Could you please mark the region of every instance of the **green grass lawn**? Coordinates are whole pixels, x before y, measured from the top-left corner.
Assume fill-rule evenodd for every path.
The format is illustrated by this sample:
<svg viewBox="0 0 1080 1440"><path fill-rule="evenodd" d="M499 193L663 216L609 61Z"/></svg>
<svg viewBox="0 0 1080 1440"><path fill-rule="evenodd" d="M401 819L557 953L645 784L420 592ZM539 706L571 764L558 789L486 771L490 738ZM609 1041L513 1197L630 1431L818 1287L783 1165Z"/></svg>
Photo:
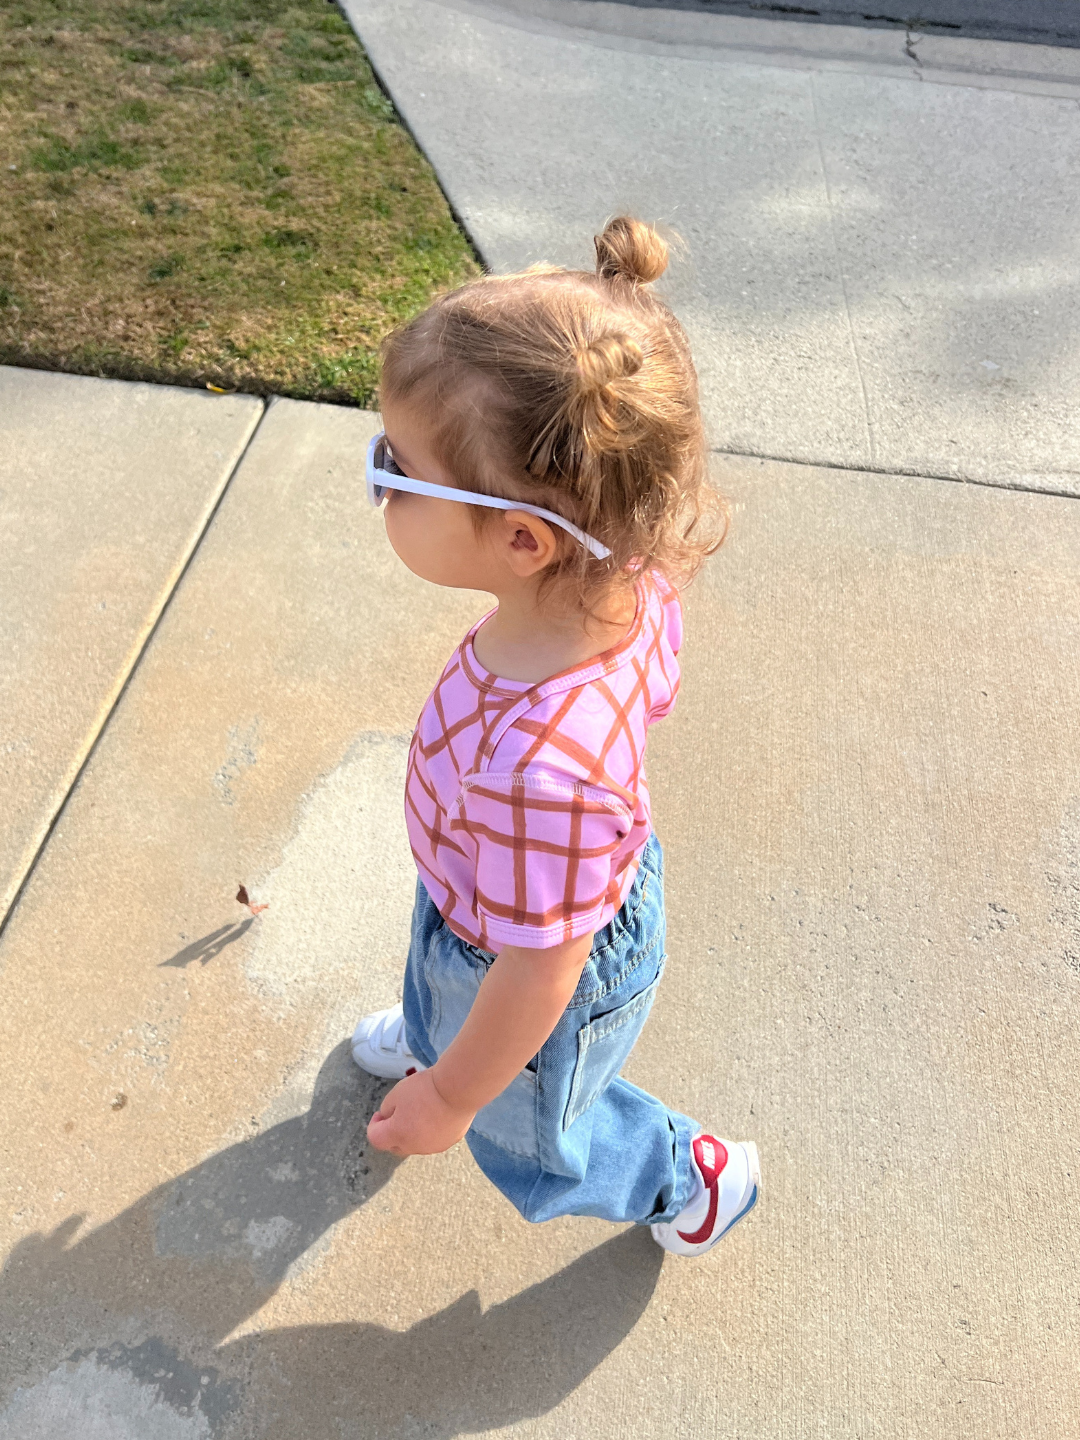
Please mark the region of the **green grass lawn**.
<svg viewBox="0 0 1080 1440"><path fill-rule="evenodd" d="M376 346L390 327L424 306L435 291L461 282L479 270L428 165L395 115L346 22L327 0L0 0L0 363L369 404L377 377Z"/></svg>

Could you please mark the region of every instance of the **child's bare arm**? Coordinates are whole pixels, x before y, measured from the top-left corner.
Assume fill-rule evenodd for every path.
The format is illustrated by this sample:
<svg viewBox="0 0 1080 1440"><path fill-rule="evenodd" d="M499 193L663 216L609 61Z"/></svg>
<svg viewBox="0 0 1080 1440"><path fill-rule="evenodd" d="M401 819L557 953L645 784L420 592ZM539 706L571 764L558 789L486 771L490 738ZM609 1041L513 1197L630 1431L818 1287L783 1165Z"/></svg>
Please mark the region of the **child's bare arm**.
<svg viewBox="0 0 1080 1440"><path fill-rule="evenodd" d="M463 1136L476 1112L500 1094L547 1040L573 994L593 944L591 934L542 951L509 945L501 950L484 981L461 1030L433 1068L406 1078L389 1092L367 1132L373 1146L399 1155L442 1152Z"/></svg>

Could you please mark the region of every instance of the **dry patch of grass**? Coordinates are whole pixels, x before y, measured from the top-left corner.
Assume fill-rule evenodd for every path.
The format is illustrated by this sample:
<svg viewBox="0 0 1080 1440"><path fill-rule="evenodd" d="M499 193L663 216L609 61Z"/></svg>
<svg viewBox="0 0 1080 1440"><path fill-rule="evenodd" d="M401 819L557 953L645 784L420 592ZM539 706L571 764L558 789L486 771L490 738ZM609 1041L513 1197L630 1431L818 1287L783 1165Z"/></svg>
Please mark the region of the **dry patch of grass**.
<svg viewBox="0 0 1080 1440"><path fill-rule="evenodd" d="M425 305L435 291L479 272L429 167L393 113L347 23L324 0L9 0L0 6L0 361L111 376L219 386L365 404L372 400L378 342L389 328Z"/></svg>

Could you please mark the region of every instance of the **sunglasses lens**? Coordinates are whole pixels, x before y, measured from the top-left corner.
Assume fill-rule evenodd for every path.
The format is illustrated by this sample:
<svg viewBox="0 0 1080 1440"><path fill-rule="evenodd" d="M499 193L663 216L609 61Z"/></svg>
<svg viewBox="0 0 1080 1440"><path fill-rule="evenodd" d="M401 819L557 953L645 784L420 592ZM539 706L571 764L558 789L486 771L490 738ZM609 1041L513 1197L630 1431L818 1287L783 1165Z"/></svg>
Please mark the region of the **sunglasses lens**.
<svg viewBox="0 0 1080 1440"><path fill-rule="evenodd" d="M382 469L385 463L385 435L378 435L369 447L367 465L367 492L369 503L376 508L381 507L385 494L385 487L375 481L375 473Z"/></svg>

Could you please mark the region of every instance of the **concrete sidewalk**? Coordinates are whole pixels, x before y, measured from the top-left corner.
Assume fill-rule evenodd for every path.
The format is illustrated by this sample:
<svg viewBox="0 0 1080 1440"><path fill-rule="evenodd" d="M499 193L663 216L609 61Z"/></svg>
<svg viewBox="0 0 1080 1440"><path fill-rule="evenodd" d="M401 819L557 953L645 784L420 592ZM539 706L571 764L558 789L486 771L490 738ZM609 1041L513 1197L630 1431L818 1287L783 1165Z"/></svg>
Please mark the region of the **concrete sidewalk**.
<svg viewBox="0 0 1080 1440"><path fill-rule="evenodd" d="M254 396L216 396L191 390L72 377L0 366L0 815L0 926L197 542L264 408Z"/></svg>
<svg viewBox="0 0 1080 1440"><path fill-rule="evenodd" d="M1 1440L53 1440L76 1424L88 1440L233 1440L237 1437L374 1440L481 1433L520 1437L859 1436L1053 1440L1076 1429L1079 1266L1075 1246L1080 883L1079 618L1080 506L1063 498L734 460L717 470L735 505L733 537L689 597L684 690L675 717L655 731L650 770L669 867L669 973L629 1075L717 1128L759 1140L767 1185L758 1214L703 1263L664 1263L648 1236L583 1219L529 1228L477 1174L465 1149L396 1166L365 1150L364 1124L380 1093L349 1062L343 1041L356 1015L397 995L413 882L399 799L408 733L429 683L483 599L430 590L401 569L359 492L359 465L374 419L358 412L277 401L264 416L0 939L0 1093L4 1119ZM270 907L255 921L233 900L238 880Z"/></svg>
<svg viewBox="0 0 1080 1440"><path fill-rule="evenodd" d="M484 256L497 271L540 260L592 265L590 238L619 207L675 226L688 242L689 262L673 269L668 291L692 335L714 442L721 450L1080 494L1080 103L1080 51L765 20L584 0L343 0L369 54Z"/></svg>

